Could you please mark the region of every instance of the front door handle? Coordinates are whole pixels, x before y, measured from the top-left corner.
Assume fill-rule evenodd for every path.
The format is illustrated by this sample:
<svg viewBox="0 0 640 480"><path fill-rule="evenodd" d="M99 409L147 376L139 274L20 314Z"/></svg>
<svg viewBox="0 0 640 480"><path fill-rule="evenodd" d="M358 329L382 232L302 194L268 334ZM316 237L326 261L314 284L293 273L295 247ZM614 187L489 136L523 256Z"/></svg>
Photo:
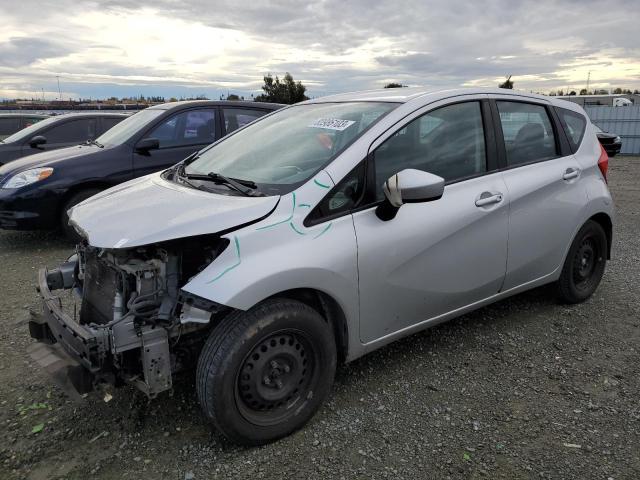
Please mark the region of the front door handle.
<svg viewBox="0 0 640 480"><path fill-rule="evenodd" d="M478 207L482 207L487 206L492 204L496 204L501 202L504 196L500 193L487 192L483 192L477 199L476 197L475 205Z"/></svg>
<svg viewBox="0 0 640 480"><path fill-rule="evenodd" d="M563 180L570 180L578 177L580 173L580 169L573 168L569 167L571 168L567 168L563 175Z"/></svg>

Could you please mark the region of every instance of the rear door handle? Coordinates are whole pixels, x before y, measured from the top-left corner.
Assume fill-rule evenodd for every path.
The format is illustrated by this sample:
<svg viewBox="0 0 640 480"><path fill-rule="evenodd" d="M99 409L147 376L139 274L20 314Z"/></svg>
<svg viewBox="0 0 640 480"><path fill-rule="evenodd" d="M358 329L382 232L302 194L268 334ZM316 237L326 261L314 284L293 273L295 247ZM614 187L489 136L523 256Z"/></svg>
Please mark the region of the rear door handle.
<svg viewBox="0 0 640 480"><path fill-rule="evenodd" d="M496 204L501 202L504 196L500 193L487 192L483 192L480 196L476 198L475 203L476 207L482 207L487 206L492 204Z"/></svg>
<svg viewBox="0 0 640 480"><path fill-rule="evenodd" d="M578 177L580 173L579 169L572 168L568 168L563 175L563 180L570 180Z"/></svg>

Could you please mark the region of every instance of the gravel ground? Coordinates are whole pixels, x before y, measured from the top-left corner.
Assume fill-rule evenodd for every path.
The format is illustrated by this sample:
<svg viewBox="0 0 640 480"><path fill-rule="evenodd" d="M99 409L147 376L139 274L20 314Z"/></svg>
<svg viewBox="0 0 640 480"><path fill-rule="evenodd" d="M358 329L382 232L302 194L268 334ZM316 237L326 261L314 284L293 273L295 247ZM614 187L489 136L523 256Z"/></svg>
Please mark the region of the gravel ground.
<svg viewBox="0 0 640 480"><path fill-rule="evenodd" d="M117 390L109 403L95 393L80 403L69 402L24 353L30 341L26 329L29 308L39 308L34 288L35 272L40 265L54 266L67 257L72 247L54 235L0 232L0 478L57 479L123 479L285 478L584 479L640 479L640 354L640 304L637 285L640 278L640 157L617 157L610 162L610 183L617 205L614 257L596 294L584 304L569 307L556 304L548 287L525 293L401 341L340 368L330 400L303 430L277 443L260 448L242 449L220 441L208 427L195 400L193 376L180 377L173 392L150 402L130 388Z"/></svg>

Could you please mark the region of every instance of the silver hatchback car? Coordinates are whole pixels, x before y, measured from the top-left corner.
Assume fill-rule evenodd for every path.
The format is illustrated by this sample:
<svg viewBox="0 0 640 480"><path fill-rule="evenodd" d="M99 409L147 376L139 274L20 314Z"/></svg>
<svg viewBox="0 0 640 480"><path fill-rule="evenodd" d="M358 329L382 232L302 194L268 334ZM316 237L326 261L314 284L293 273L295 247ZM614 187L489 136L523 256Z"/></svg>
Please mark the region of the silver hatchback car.
<svg viewBox="0 0 640 480"><path fill-rule="evenodd" d="M611 249L613 206L606 180L608 160L584 111L577 105L552 98L503 90L464 89L439 91L407 88L337 95L308 101L269 114L165 171L128 182L90 198L70 211L70 222L84 239L74 256L56 270L39 272L39 287L45 306L44 315L31 321L32 355L67 385L82 393L105 383L134 385L152 397L171 388L174 373L196 366L197 395L206 417L231 441L252 445L273 441L298 429L312 416L329 393L338 361L351 361L394 340L525 290L555 281L560 299L570 303L585 301L599 285Z"/></svg>

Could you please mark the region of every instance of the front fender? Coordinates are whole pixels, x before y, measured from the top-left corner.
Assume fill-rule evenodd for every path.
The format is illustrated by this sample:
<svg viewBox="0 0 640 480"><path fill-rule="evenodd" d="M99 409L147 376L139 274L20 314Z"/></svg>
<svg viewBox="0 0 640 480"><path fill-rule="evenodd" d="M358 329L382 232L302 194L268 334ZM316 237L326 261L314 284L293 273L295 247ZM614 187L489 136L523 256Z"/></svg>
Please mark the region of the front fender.
<svg viewBox="0 0 640 480"><path fill-rule="evenodd" d="M232 232L225 236L230 242L227 248L208 266L185 285L182 290L236 309L246 310L267 298L288 290L306 288L320 291L332 297L343 310L351 331L357 332L358 305L357 248L352 216L348 214L308 228L302 222L316 204L328 193L333 184L330 176L322 171L311 180L294 192L282 197L274 212L262 221Z"/></svg>

